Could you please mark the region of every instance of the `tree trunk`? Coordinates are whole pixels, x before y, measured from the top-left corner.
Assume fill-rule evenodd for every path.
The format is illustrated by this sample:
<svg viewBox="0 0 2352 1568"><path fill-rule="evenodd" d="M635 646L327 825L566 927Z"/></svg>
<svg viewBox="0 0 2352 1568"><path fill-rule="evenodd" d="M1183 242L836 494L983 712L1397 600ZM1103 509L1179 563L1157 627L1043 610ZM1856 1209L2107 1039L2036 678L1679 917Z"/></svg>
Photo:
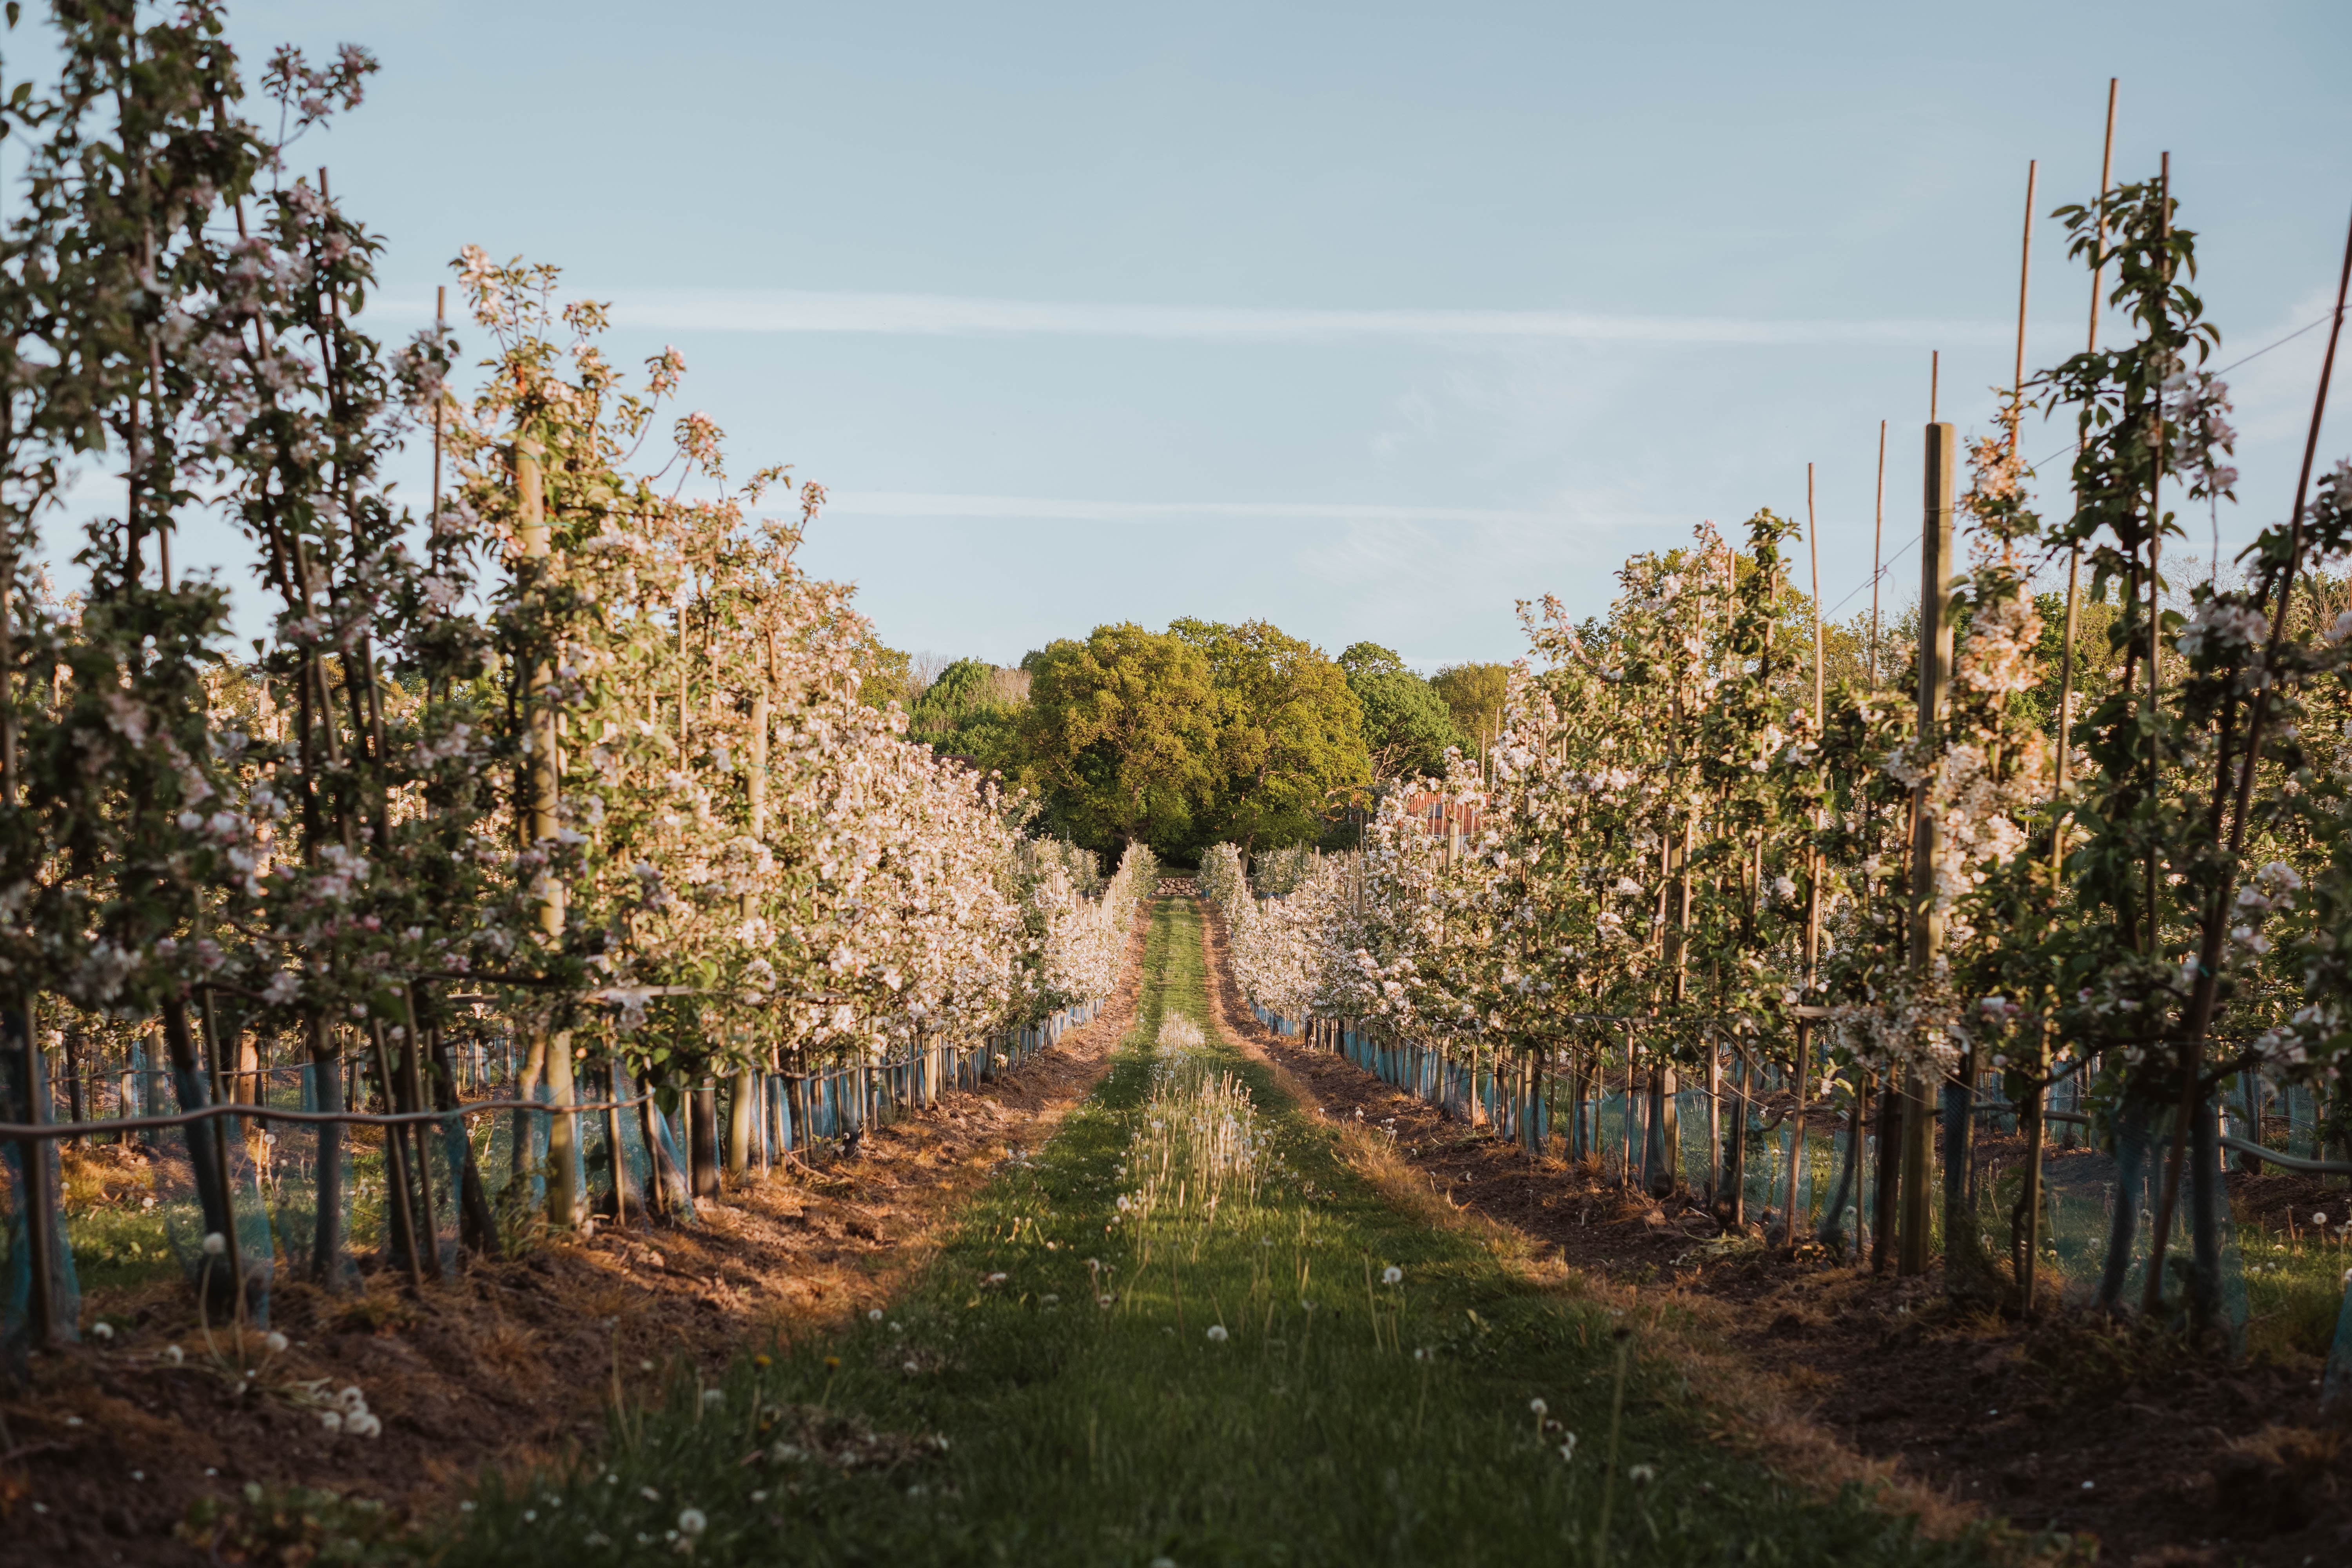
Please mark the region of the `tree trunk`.
<svg viewBox="0 0 2352 1568"><path fill-rule="evenodd" d="M1983 1245L1982 1230L1971 1200L1974 1118L1973 1053L1964 1060L1959 1081L1943 1085L1943 1121L1942 1134L1945 1280L1946 1293L1957 1300L1978 1301L1987 1297L1994 1274Z"/></svg>
<svg viewBox="0 0 2352 1568"><path fill-rule="evenodd" d="M739 1182L748 1177L751 1164L751 1140L758 1084L754 1069L747 1065L735 1075L731 1087L727 1146L727 1172Z"/></svg>
<svg viewBox="0 0 2352 1568"><path fill-rule="evenodd" d="M2226 1196L2220 1171L2219 1107L2211 1098L2200 1099L2192 1123L2188 1156L2192 1163L2188 1177L2193 1266L2189 1303L2191 1325L2200 1331L2216 1325L2221 1304L2221 1227Z"/></svg>
<svg viewBox="0 0 2352 1568"><path fill-rule="evenodd" d="M81 1031L77 1027L68 1027L64 1032L64 1053L68 1081L68 1102L69 1119L77 1122L86 1121L86 1100L80 1048ZM78 1143L88 1143L88 1134L80 1134L75 1139Z"/></svg>
<svg viewBox="0 0 2352 1568"><path fill-rule="evenodd" d="M1734 1063L1738 1089L1727 1141L1724 1180L1725 1194L1719 1208L1727 1227L1736 1231L1745 1228L1745 1181L1750 1102L1749 1065L1744 1057Z"/></svg>
<svg viewBox="0 0 2352 1568"><path fill-rule="evenodd" d="M1895 1265L1900 1211L1904 1097L1896 1090L1893 1075L1879 1094L1875 1182L1872 1223L1872 1265L1874 1272L1883 1274Z"/></svg>
<svg viewBox="0 0 2352 1568"><path fill-rule="evenodd" d="M718 1198L723 1192L719 1153L716 1088L707 1085L690 1090L688 1097L690 1129L689 1167L692 1178L692 1192L697 1198Z"/></svg>
<svg viewBox="0 0 2352 1568"><path fill-rule="evenodd" d="M1653 1198L1663 1200L1672 1195L1679 1183L1679 1140L1676 1074L1671 1067L1658 1065L1651 1074L1645 1147L1645 1164L1648 1191Z"/></svg>
<svg viewBox="0 0 2352 1568"><path fill-rule="evenodd" d="M315 1217L310 1260L312 1281L327 1291L341 1287L342 1217L345 1131L343 1123L330 1121L316 1124ZM310 1057L310 1075L319 1110L331 1115L344 1109L341 1064L335 1060L332 1037L321 1017L314 1014L306 1018Z"/></svg>
<svg viewBox="0 0 2352 1568"><path fill-rule="evenodd" d="M1847 1237L1844 1217L1859 1171L1861 1147L1864 1141L1869 1081L1865 1074L1849 1108L1847 1147L1841 1161L1837 1184L1817 1227L1817 1240L1843 1255L1846 1252Z"/></svg>
<svg viewBox="0 0 2352 1568"><path fill-rule="evenodd" d="M496 1222L471 1143L461 1119L457 1121L453 1152L458 1163L457 1173L460 1245L479 1256L494 1257L500 1251ZM430 1037L435 1068L434 1095L437 1110L455 1110L459 1103L456 1076L443 1029L436 1026Z"/></svg>
<svg viewBox="0 0 2352 1568"><path fill-rule="evenodd" d="M235 1301L242 1274L233 1208L222 1177L217 1140L221 1131L213 1119L200 1119L184 1124L205 1233L224 1237L223 1263L205 1268L205 1290L215 1302ZM176 1092L183 1111L198 1110L211 1103L206 1076L198 1058L184 1002L174 996L163 1004L163 1032Z"/></svg>
<svg viewBox="0 0 2352 1568"><path fill-rule="evenodd" d="M2150 1109L2144 1104L2127 1101L2117 1109L2114 1123L2115 1148L2114 1202L2108 1245L2096 1296L2097 1307L2112 1313L2118 1309L2137 1248L2139 1212L2148 1156L2152 1146Z"/></svg>

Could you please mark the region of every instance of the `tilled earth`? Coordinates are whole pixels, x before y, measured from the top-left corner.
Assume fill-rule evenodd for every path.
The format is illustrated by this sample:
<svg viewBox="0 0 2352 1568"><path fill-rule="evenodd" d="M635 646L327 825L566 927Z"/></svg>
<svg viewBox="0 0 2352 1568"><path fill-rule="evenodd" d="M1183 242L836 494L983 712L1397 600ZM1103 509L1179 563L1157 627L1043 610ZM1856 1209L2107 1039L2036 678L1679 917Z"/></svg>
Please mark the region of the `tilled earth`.
<svg viewBox="0 0 2352 1568"><path fill-rule="evenodd" d="M273 1289L272 1322L293 1344L269 1358L257 1333L205 1332L184 1285L159 1281L131 1298L94 1296L88 1310L137 1321L117 1338L35 1358L31 1384L6 1385L0 1408L0 1564L307 1562L279 1546L251 1554L184 1524L202 1499L239 1500L253 1483L274 1503L297 1486L384 1503L388 1520L447 1509L483 1470L510 1471L601 1437L616 1391L636 1398L690 1363L717 1367L737 1352L828 1329L884 1298L927 1258L955 1206L1007 1159L1045 1141L1063 1114L1094 1088L1134 1014L1142 921L1121 990L1099 1016L1003 1079L866 1136L856 1158L812 1169L791 1166L700 1206L701 1224L604 1230L591 1239L548 1242L513 1261L475 1261L459 1279L415 1293L387 1270L357 1293L327 1297L299 1284ZM374 1438L327 1433L317 1405L354 1385L383 1426Z"/></svg>
<svg viewBox="0 0 2352 1568"><path fill-rule="evenodd" d="M1326 1117L1380 1133L1452 1204L1514 1229L1571 1268L1691 1305L1757 1364L1803 1393L1812 1420L1861 1455L1896 1460L1901 1471L2027 1531L2070 1535L2077 1557L2140 1564L2333 1564L2352 1563L2352 1439L2319 1424L2316 1361L2236 1365L2070 1312L2032 1326L1947 1307L1938 1274L1901 1280L1821 1258L1786 1261L1678 1201L1659 1205L1550 1154L1535 1156L1391 1088L1330 1051L1308 1048L1257 1025L1220 963L1226 1021L1307 1089ZM2344 1198L2302 1177L2231 1177L2241 1224Z"/></svg>

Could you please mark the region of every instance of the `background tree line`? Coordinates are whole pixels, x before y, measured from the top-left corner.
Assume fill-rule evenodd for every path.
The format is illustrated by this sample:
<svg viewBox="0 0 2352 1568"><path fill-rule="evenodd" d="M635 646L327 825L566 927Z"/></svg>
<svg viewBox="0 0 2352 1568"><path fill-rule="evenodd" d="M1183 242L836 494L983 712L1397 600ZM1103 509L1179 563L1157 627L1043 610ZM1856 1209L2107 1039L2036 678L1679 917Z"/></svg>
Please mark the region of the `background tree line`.
<svg viewBox="0 0 2352 1568"><path fill-rule="evenodd" d="M1503 664L1449 664L1429 678L1410 669L1392 649L1360 641L1336 658L1263 620L1230 625L1183 617L1158 633L1128 621L1097 626L1084 638L1062 638L1026 655L1016 668L877 649L866 662L866 697L877 706L895 700L908 710L911 736L1033 791L1045 807L1039 827L1092 848L1115 851L1138 841L1182 864L1220 840L1255 849L1352 842L1355 816L1378 791L1413 778L1443 774L1448 748L1471 749L1499 724L1509 671Z"/></svg>

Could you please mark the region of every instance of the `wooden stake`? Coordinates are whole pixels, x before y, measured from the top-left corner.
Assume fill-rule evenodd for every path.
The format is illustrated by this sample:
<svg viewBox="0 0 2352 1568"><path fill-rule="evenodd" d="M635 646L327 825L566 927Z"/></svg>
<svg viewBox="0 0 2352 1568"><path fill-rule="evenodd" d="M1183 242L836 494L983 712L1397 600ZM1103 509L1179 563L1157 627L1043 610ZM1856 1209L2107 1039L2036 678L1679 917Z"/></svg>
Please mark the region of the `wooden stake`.
<svg viewBox="0 0 2352 1568"><path fill-rule="evenodd" d="M1952 549L1957 430L1952 424L1930 422L1926 428L1918 673L1917 729L1923 748L1936 744L1948 699L1954 635L1947 609L1952 588ZM1935 1084L1916 1066L1906 1073L1904 1089L1898 1272L1908 1277L1925 1272L1928 1261L1931 1205L1928 1182L1934 1115L1929 1095ZM1934 868L1939 856L1941 828L1932 815L1920 808L1915 817L1910 888L1910 968L1916 981L1926 980L1941 942L1943 920L1934 910Z"/></svg>
<svg viewBox="0 0 2352 1568"><path fill-rule="evenodd" d="M1801 1016L1798 1018L1785 1225L1786 1245L1792 1254L1799 1245L1797 1207L1799 1173L1803 1163L1811 1020ZM1809 462L1807 479L1807 531L1810 554L1813 644L1813 702L1817 741L1822 732L1825 715L1822 627L1819 580L1819 550L1814 465ZM1804 858L1808 891L1802 953L1802 995L1810 1001L1816 984L1821 910L1818 847L1809 842ZM1816 833L1822 826L1819 806L1813 813L1812 826Z"/></svg>
<svg viewBox="0 0 2352 1568"><path fill-rule="evenodd" d="M1868 654L1870 684L1874 692L1879 683L1878 662L1880 631L1880 587L1883 570L1882 560L1887 421L1882 419L1879 436L1874 510L1874 567L1872 578L1871 638Z"/></svg>
<svg viewBox="0 0 2352 1568"><path fill-rule="evenodd" d="M2009 420L2009 449L2011 459L2017 458L2021 421L2022 384L2024 374L2032 246L2039 160L2029 161L2029 175L2025 205L2011 401Z"/></svg>
<svg viewBox="0 0 2352 1568"><path fill-rule="evenodd" d="M549 1221L560 1228L576 1228L580 1215L576 1160L578 1142L575 1113L566 1109L573 1100L573 1058L569 1030L548 1034L542 1026L534 1026L533 1054L541 1056L553 1116L550 1128ZM532 749L528 817L530 840L533 846L553 840L558 835L561 784L556 715L545 704L534 702L531 721ZM534 437L521 435L513 445L518 503L518 535L525 560L544 561L551 554L551 532L545 516L541 443ZM561 943L565 921L565 888L551 877L538 911L542 937L550 947ZM551 676L544 668L534 671L530 684L536 689L547 686Z"/></svg>

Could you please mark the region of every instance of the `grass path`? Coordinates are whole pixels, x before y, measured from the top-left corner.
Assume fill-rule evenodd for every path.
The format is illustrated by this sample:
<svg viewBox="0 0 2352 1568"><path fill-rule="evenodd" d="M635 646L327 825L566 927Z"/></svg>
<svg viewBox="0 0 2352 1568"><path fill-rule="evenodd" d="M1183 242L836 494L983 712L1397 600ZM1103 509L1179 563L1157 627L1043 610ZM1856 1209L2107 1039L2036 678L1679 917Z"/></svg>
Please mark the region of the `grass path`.
<svg viewBox="0 0 2352 1568"><path fill-rule="evenodd" d="M1977 1545L1926 1542L1856 1498L1814 1503L1707 1443L1670 1369L1644 1365L1605 1307L1536 1289L1458 1230L1432 1228L1383 1202L1261 1068L1211 1029L1200 916L1190 900L1164 900L1154 911L1137 1025L1107 1080L1034 1157L1009 1167L979 1195L933 1268L885 1313L840 1337L747 1355L716 1385L679 1381L666 1406L617 1412L606 1449L516 1494L484 1493L448 1564L639 1563L677 1554L719 1563L1307 1564L1961 1563L1983 1559ZM1207 1037L1196 1046L1159 1048L1164 1021L1181 1016Z"/></svg>

